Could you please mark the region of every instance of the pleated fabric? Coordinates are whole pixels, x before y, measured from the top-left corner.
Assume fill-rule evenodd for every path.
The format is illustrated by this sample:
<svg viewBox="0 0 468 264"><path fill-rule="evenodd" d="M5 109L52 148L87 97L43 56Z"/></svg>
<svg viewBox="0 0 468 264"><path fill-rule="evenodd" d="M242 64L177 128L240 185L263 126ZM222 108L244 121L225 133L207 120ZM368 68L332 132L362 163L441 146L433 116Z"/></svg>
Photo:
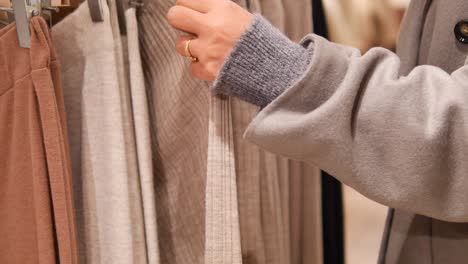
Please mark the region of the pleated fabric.
<svg viewBox="0 0 468 264"><path fill-rule="evenodd" d="M223 98L211 96L210 101L208 147L206 191L205 246L205 264L241 264L242 262L237 191L233 135L232 123L231 100L228 98Z"/></svg>
<svg viewBox="0 0 468 264"><path fill-rule="evenodd" d="M114 48L119 84L119 88L121 96L121 106L123 117L125 143L126 149L126 158L129 169L127 173L128 185L130 192L130 206L132 221L133 247L134 255L138 257L135 259L136 263L144 263L148 261L148 253L146 250L146 245L144 225L144 216L142 202L141 184L138 165L138 155L136 147L135 125L134 121L132 105L130 77L129 72L129 61L127 36L122 34L117 5L119 0L108 0L111 27L114 40ZM123 23L123 29L127 26ZM140 107L148 107L146 104Z"/></svg>
<svg viewBox="0 0 468 264"><path fill-rule="evenodd" d="M143 215L141 203L141 190L137 166L135 140L128 84L125 73L125 64L120 35L112 26L110 11L105 0L103 4L104 21L99 23L92 22L86 2L52 29L52 33L57 47L58 55L62 62L65 103L70 134L70 146L73 170L73 186L75 193L81 263L126 263L146 263L147 259Z"/></svg>
<svg viewBox="0 0 468 264"><path fill-rule="evenodd" d="M189 263L193 264L204 263L205 233L205 187L207 171L209 109L210 99L207 84L192 78L187 68L188 62L176 53L174 42L177 36L176 31L172 30L165 19L167 10L176 2L172 0L161 1L145 1L138 18L142 60L146 86L148 94L150 107L151 129L156 199L158 232L160 243L161 263L169 264L178 263L184 264Z"/></svg>
<svg viewBox="0 0 468 264"><path fill-rule="evenodd" d="M264 151L242 139L243 132L259 109L236 99L231 99L230 119L227 115L219 125L229 127L227 120L232 119L232 137L233 147L229 147L229 132L222 132L224 153L234 152L235 172L229 173L221 171L218 175L209 174L218 167L207 164L216 142L211 136L210 121L215 117L210 115L214 105L209 92L209 84L195 79L189 73L187 60L178 55L174 47L175 40L179 33L172 29L165 19L168 9L175 4L174 0L151 1L146 0L138 18L143 66L150 107L156 198L158 209L158 230L161 257L161 263L205 263L206 259L229 262L231 256L235 259L238 242L231 240L237 237L221 225L227 221L232 224L236 215L222 216L233 209L232 188L236 183L242 263L255 264L322 263L321 203L320 180L319 170L298 162L291 161ZM235 1L245 7L249 5L252 11L262 13L295 40L312 31L310 0L240 1ZM218 156L218 160L224 160L223 170L229 171L229 159ZM228 187L229 179L235 173L236 182ZM208 208L224 208L223 211L213 212ZM224 241L228 238L233 238L228 242Z"/></svg>
<svg viewBox="0 0 468 264"><path fill-rule="evenodd" d="M233 114L236 166L238 177L238 192L240 207L240 213L242 248L245 263L291 264L302 263L323 263L321 207L321 182L319 169L300 162L289 160L262 150L243 139L243 133L254 117L258 112L258 108L238 100L233 100ZM261 14L293 40L298 41L306 34L312 32L311 0L250 0L250 11Z"/></svg>
<svg viewBox="0 0 468 264"><path fill-rule="evenodd" d="M141 185L142 204L144 219L145 237L148 259L148 263L155 264L160 264L159 245L156 218L156 209L154 187L155 186L153 172L151 143L150 122L148 100L144 80L138 37L138 26L136 18L136 8L130 7L126 12L126 22L128 51L129 75L133 117L134 123L138 162L138 167Z"/></svg>
<svg viewBox="0 0 468 264"><path fill-rule="evenodd" d="M2 183L0 189L0 263L37 263L41 264L62 263L78 264L78 251L76 241L76 229L71 182L71 174L67 131L59 66L46 22L41 17L34 17L30 21L31 49L20 48L14 24L0 30L0 75L3 79L0 83L0 154L0 179Z"/></svg>

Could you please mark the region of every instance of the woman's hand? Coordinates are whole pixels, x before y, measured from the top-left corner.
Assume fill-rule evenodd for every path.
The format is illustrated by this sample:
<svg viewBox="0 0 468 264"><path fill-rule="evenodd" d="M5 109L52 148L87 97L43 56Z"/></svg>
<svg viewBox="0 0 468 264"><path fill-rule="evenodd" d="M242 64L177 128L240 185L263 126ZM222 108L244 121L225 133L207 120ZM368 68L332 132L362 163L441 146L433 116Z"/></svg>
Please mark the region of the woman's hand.
<svg viewBox="0 0 468 264"><path fill-rule="evenodd" d="M238 5L229 0L177 0L176 6L172 7L167 14L167 18L170 24L175 28L193 35L179 37L176 42L176 46L179 53L183 56L196 58L197 60L190 65L191 72L196 77L202 80L211 81L215 80L225 60L230 53L234 46L253 19L253 15Z"/></svg>

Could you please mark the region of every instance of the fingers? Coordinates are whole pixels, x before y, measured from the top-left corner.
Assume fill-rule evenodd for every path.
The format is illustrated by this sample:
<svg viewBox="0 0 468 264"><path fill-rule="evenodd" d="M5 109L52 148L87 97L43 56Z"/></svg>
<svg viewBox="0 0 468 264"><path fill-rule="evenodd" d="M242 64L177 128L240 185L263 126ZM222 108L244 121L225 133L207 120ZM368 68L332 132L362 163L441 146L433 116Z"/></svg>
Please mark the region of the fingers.
<svg viewBox="0 0 468 264"><path fill-rule="evenodd" d="M212 81L215 79L211 77L203 67L203 65L199 63L192 63L189 65L191 74L195 77L201 80L206 81Z"/></svg>
<svg viewBox="0 0 468 264"><path fill-rule="evenodd" d="M212 0L177 0L176 5L183 6L194 10L202 13L206 13L210 11L214 4L214 1Z"/></svg>
<svg viewBox="0 0 468 264"><path fill-rule="evenodd" d="M189 47L190 52L193 57L197 57L198 58L197 54L199 54L200 49L199 40L195 39L191 36L182 36L178 38L176 42L176 46L177 52L181 55L185 57L189 57L189 54L186 53L186 49L187 41L191 40Z"/></svg>
<svg viewBox="0 0 468 264"><path fill-rule="evenodd" d="M167 19L170 25L179 30L198 35L198 34L203 27L202 23L203 19L202 18L203 14L197 11L195 11L186 7L180 6L173 6L169 11L167 15Z"/></svg>

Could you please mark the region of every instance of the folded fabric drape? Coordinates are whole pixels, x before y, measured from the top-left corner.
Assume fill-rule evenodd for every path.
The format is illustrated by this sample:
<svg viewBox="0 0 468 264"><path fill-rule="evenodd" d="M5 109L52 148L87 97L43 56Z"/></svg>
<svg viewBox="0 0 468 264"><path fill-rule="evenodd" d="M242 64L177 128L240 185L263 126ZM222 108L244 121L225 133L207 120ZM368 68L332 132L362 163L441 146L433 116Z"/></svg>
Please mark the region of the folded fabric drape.
<svg viewBox="0 0 468 264"><path fill-rule="evenodd" d="M235 161L232 123L231 102L229 98L222 98L211 96L210 101L208 136L208 152L207 165L205 221L205 264L241 264L242 260L237 192Z"/></svg>
<svg viewBox="0 0 468 264"><path fill-rule="evenodd" d="M238 188L239 192L242 250L247 263L290 264L303 263L323 263L321 207L321 194L320 171L315 167L281 157L262 150L244 139L243 135L248 125L258 112L258 108L239 100L233 100L233 112L236 158L236 165L238 172ZM286 34L291 40L298 41L306 34L312 32L311 0L273 0L267 1L251 0L250 4L252 13L260 13Z"/></svg>
<svg viewBox="0 0 468 264"><path fill-rule="evenodd" d="M137 167L135 142L127 79L125 74L124 55L119 33L113 28L112 15L105 1L103 1L104 22L92 23L86 2L52 29L52 33L57 47L58 55L62 62L65 102L67 113L73 171L73 186L75 193L80 246L81 263L147 263L147 257L139 177ZM111 9L114 2L110 0Z"/></svg>
<svg viewBox="0 0 468 264"><path fill-rule="evenodd" d="M33 263L46 264L55 263L78 264L75 219L71 186L71 176L62 88L60 78L59 66L46 23L41 17L31 18L30 30L31 34L31 49L20 49L14 24L0 30L0 75L3 79L0 83L0 154L0 179L2 183L0 189L0 263Z"/></svg>
<svg viewBox="0 0 468 264"><path fill-rule="evenodd" d="M205 206L215 203L210 197L224 204L225 209L234 208L227 203L232 186L223 185L224 177L211 178L207 161L212 142L209 130L211 108L210 103L209 84L193 78L188 69L188 61L177 54L174 48L174 41L178 33L169 26L165 19L168 9L175 4L174 0L151 1L146 0L139 16L140 38L143 66L150 104L156 199L158 207L158 231L160 242L161 263L205 263L205 257L210 254L223 254L218 251L213 253L206 245L215 244L216 238L223 238L223 235L204 236L217 229L206 229L215 214L205 211ZM322 263L320 176L318 169L265 152L242 139L243 132L259 109L234 99L231 101L232 135L238 204L242 259L243 263L254 264ZM262 13L296 40L311 31L310 0L249 1L252 11ZM210 178L227 188L217 196L209 193L215 188ZM217 240L218 244L226 245L215 250L221 250L237 247L222 240ZM238 3L246 7L246 1L239 0ZM208 198L205 205L205 192ZM218 232L227 232L224 228Z"/></svg>
<svg viewBox="0 0 468 264"><path fill-rule="evenodd" d="M148 102L145 86L140 54L138 35L138 26L136 18L136 9L131 7L125 12L126 18L127 38L128 50L129 76L132 106L132 111L134 123L140 182L144 220L145 236L146 246L149 264L159 264L160 262L156 217L156 209L154 189L155 187L153 172L150 127L150 122Z"/></svg>

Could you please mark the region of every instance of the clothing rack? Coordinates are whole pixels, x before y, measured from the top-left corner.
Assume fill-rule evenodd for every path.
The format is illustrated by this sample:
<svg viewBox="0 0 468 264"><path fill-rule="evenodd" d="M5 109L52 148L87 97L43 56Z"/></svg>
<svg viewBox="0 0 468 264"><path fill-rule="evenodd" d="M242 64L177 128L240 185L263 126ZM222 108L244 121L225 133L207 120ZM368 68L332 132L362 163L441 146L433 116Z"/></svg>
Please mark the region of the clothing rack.
<svg viewBox="0 0 468 264"><path fill-rule="evenodd" d="M24 48L30 48L30 39L29 22L32 17L37 16L43 16L52 25L53 23L52 14L60 12L60 6L53 6L52 0L12 0L12 7L0 7L0 12L6 12L8 17L7 21L0 20L0 24L5 25L15 22L20 46ZM93 22L102 22L104 18L103 15L102 4L101 0L88 0L88 4ZM121 31L124 36L126 34L125 21L125 14L124 16L125 9L123 0L117 1L117 6L119 13L119 22ZM127 6L138 7L143 6L142 0L130 0Z"/></svg>

